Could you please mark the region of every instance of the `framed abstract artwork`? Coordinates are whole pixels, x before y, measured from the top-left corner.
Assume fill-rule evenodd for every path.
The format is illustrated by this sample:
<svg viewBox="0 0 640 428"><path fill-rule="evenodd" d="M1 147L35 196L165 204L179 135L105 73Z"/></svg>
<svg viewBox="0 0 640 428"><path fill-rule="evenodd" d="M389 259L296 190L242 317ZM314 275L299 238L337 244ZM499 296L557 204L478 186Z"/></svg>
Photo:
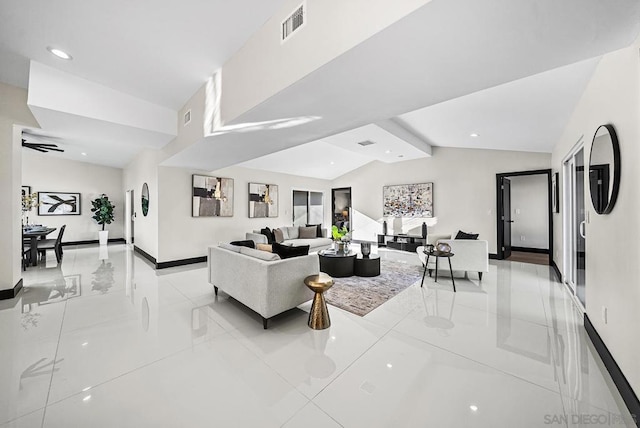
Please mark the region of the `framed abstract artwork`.
<svg viewBox="0 0 640 428"><path fill-rule="evenodd" d="M249 183L249 218L255 218L278 217L278 186L273 184L253 183Z"/></svg>
<svg viewBox="0 0 640 428"><path fill-rule="evenodd" d="M433 217L433 183L423 183L421 184L393 185L383 187L383 217L408 217L429 218Z"/></svg>
<svg viewBox="0 0 640 428"><path fill-rule="evenodd" d="M233 217L234 193L234 184L233 179L210 176L197 175L195 173L192 177L192 217Z"/></svg>
<svg viewBox="0 0 640 428"><path fill-rule="evenodd" d="M38 200L39 204L38 209L38 215L43 216L70 215L81 215L81 193L57 192L38 192Z"/></svg>

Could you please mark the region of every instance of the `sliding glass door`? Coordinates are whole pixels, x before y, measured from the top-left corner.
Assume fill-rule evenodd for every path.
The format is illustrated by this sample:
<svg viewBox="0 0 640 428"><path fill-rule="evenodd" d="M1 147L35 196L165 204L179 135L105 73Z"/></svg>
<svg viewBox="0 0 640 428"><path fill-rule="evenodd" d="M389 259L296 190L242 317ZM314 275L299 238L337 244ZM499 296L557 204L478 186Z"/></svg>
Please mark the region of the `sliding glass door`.
<svg viewBox="0 0 640 428"><path fill-rule="evenodd" d="M563 168L564 186L564 231L564 240L565 244L564 253L565 280L584 308L586 300L586 219L585 196L585 181L584 148L581 147L565 161Z"/></svg>
<svg viewBox="0 0 640 428"><path fill-rule="evenodd" d="M322 224L323 222L324 209L323 204L323 193L321 192L297 190L293 190L293 226L304 226L307 224Z"/></svg>

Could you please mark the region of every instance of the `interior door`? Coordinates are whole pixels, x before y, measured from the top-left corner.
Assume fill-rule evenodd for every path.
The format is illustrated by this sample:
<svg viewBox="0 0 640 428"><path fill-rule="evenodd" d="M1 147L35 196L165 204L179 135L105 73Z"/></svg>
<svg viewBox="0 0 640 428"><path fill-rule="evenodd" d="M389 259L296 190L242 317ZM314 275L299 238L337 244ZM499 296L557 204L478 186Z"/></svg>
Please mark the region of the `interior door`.
<svg viewBox="0 0 640 428"><path fill-rule="evenodd" d="M575 216L574 221L575 251L574 257L575 273L575 289L576 295L581 303L585 306L586 297L585 293L586 283L586 221L585 198L585 177L584 154L584 149L582 148L575 154L574 185L574 206L573 215Z"/></svg>
<svg viewBox="0 0 640 428"><path fill-rule="evenodd" d="M133 225L134 217L134 213L133 190L127 190L125 197L125 239L127 244L133 244L134 228L134 223Z"/></svg>
<svg viewBox="0 0 640 428"><path fill-rule="evenodd" d="M501 190L502 200L502 213L501 215L503 227L503 257L506 259L510 257L512 244L511 239L511 224L513 221L511 218L511 184L509 178L502 178Z"/></svg>

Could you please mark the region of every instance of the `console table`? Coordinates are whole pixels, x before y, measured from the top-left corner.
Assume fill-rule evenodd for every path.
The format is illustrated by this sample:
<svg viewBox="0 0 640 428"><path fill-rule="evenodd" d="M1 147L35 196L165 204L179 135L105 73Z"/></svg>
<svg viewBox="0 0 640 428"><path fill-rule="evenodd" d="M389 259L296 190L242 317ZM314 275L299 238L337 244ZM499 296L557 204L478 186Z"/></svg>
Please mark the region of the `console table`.
<svg viewBox="0 0 640 428"><path fill-rule="evenodd" d="M417 235L397 234L377 234L378 246L385 246L404 251L415 252L418 247L426 245L426 237ZM391 238L390 240L386 238Z"/></svg>

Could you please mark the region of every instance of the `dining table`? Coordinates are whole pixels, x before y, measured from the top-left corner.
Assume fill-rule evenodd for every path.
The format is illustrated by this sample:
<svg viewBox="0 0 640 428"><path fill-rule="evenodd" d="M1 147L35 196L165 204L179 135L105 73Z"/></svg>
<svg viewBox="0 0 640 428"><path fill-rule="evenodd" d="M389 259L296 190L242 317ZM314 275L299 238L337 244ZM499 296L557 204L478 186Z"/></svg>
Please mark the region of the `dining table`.
<svg viewBox="0 0 640 428"><path fill-rule="evenodd" d="M38 262L38 256L37 241L43 238L52 232L56 230L56 228L45 227L31 228L23 228L23 237L30 239L30 261L32 266L37 266Z"/></svg>

